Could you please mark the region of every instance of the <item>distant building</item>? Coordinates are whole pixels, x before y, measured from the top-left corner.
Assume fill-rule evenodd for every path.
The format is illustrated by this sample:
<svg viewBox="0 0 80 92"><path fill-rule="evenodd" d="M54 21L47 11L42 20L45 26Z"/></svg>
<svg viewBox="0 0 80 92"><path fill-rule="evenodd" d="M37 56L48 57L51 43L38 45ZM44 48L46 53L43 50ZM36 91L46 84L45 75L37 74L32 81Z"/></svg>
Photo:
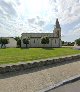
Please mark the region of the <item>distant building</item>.
<svg viewBox="0 0 80 92"><path fill-rule="evenodd" d="M17 47L17 41L12 37L3 37L1 38L5 38L9 40L9 43L5 45L7 46L5 47L12 47L10 48L15 47ZM1 48L1 43L0 46Z"/></svg>
<svg viewBox="0 0 80 92"><path fill-rule="evenodd" d="M61 47L61 29L58 19L56 19L56 23L53 33L22 33L21 40L21 47L26 47L26 46L23 42L24 37L25 38L29 38L30 39L29 42L28 47ZM41 43L41 38L44 37L45 36L49 37L49 44L45 44L45 45Z"/></svg>

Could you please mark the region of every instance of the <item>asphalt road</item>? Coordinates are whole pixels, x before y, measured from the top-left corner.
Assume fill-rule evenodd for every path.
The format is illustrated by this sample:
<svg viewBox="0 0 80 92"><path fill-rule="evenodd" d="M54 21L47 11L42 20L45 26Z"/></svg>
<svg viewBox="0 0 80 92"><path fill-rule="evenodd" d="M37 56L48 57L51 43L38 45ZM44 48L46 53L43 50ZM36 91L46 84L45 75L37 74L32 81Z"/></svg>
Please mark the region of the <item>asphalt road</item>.
<svg viewBox="0 0 80 92"><path fill-rule="evenodd" d="M65 85L57 88L55 89L53 89L47 92L80 92L80 80L72 83L70 83Z"/></svg>

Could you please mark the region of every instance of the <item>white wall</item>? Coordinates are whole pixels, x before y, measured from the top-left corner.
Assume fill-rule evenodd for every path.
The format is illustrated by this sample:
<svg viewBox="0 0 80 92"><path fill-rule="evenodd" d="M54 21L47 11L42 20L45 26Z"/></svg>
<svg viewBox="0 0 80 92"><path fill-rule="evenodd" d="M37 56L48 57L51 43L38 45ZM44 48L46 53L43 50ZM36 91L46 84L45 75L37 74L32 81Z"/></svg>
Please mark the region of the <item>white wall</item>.
<svg viewBox="0 0 80 92"><path fill-rule="evenodd" d="M9 43L5 45L7 46L5 47L17 47L17 41L13 38L12 38L4 37L9 40ZM0 43L0 47L1 49L1 45Z"/></svg>
<svg viewBox="0 0 80 92"><path fill-rule="evenodd" d="M17 47L17 41L13 38L9 38L9 43L5 45L7 46L5 47Z"/></svg>

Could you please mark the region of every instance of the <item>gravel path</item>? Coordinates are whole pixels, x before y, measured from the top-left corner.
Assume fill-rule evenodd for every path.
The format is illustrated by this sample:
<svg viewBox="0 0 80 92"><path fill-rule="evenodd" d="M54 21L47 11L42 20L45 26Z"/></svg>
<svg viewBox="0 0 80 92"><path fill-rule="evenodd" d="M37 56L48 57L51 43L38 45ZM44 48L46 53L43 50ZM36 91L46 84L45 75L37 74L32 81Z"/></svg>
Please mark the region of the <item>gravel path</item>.
<svg viewBox="0 0 80 92"><path fill-rule="evenodd" d="M42 89L47 87L52 84L57 83L67 78L80 74L80 61L76 61L72 63L71 63L58 66L51 67L49 66L50 67L45 67L41 69L30 70L32 71L29 72L25 72L27 71L16 73L12 73L8 74L0 75L0 92L37 92Z"/></svg>

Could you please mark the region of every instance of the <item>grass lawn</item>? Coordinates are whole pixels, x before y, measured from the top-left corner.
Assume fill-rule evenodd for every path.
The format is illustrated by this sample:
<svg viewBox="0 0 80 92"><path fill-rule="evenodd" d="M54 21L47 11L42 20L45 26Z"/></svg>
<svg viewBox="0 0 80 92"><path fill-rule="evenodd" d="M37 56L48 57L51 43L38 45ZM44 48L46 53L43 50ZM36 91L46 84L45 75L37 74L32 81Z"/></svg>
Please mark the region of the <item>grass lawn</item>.
<svg viewBox="0 0 80 92"><path fill-rule="evenodd" d="M20 62L24 62L40 59L42 59L56 57L63 56L75 54L80 54L80 50L75 50L71 48L31 48L27 49L13 48L8 48L4 49L0 49L0 64L15 63Z"/></svg>

